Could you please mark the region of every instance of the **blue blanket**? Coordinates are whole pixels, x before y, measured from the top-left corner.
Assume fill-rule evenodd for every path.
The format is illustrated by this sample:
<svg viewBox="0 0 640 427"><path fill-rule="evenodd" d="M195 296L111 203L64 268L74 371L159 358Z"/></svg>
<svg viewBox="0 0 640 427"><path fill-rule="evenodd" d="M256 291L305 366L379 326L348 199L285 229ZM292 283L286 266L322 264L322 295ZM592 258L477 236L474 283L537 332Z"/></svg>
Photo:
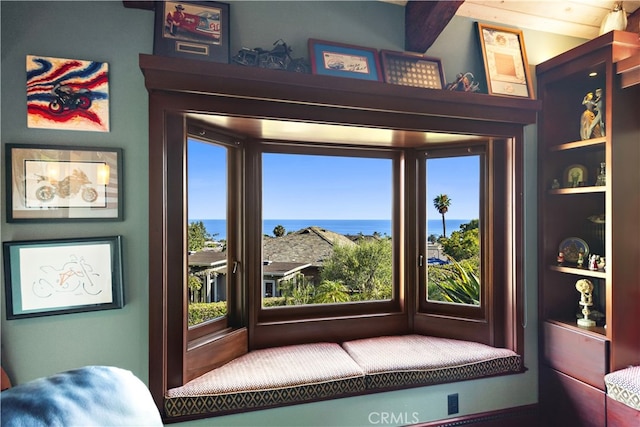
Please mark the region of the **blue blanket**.
<svg viewBox="0 0 640 427"><path fill-rule="evenodd" d="M102 366L90 366L39 379L14 387L0 393L0 421L2 427L58 427L85 427L94 426L98 427L115 426L121 427L134 426L163 426L162 421L147 386L129 371L118 368Z"/></svg>

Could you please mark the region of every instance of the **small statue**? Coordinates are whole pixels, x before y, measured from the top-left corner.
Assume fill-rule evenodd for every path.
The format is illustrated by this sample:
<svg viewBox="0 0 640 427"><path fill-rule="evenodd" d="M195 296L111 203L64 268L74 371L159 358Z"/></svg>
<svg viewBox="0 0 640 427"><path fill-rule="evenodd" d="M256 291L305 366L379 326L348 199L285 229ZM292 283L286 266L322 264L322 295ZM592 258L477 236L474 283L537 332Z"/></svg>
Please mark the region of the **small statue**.
<svg viewBox="0 0 640 427"><path fill-rule="evenodd" d="M479 83L475 81L474 75L470 72L460 73L456 75L456 80L453 82L446 85L446 90L452 91L475 92L479 91Z"/></svg>
<svg viewBox="0 0 640 427"><path fill-rule="evenodd" d="M559 179L553 179L553 181L551 185L551 189L558 189L560 188L560 184L558 180Z"/></svg>
<svg viewBox="0 0 640 427"><path fill-rule="evenodd" d="M593 253L590 257L589 255L589 264L588 266L589 270L595 271L598 270L598 266L597 262L598 258L598 255L594 254Z"/></svg>
<svg viewBox="0 0 640 427"><path fill-rule="evenodd" d="M579 252L578 254L577 265L578 267L582 267L584 262L584 256L583 252Z"/></svg>
<svg viewBox="0 0 640 427"><path fill-rule="evenodd" d="M595 321L590 319L589 318L590 311L589 309L593 304L592 296L592 292L594 287L592 282L587 279L581 279L576 282L575 288L580 292L581 296L579 303L583 308L581 312L584 318L579 318L577 322L579 326L588 327L595 326Z"/></svg>
<svg viewBox="0 0 640 427"><path fill-rule="evenodd" d="M606 164L602 161L600 164L600 169L598 174L597 177L595 185L598 186L602 186L606 185L606 173L605 168Z"/></svg>
<svg viewBox="0 0 640 427"><path fill-rule="evenodd" d="M597 263L597 266L599 270L604 270L605 266L606 266L606 262L605 257L599 257L599 259Z"/></svg>
<svg viewBox="0 0 640 427"><path fill-rule="evenodd" d="M587 93L583 99L582 104L586 109L581 115L580 134L582 140L583 140L605 136L605 131L603 115L602 89L599 88L595 90L595 97L593 92Z"/></svg>
<svg viewBox="0 0 640 427"><path fill-rule="evenodd" d="M563 252L559 252L557 257L557 261L558 265L562 265L564 262L564 254Z"/></svg>

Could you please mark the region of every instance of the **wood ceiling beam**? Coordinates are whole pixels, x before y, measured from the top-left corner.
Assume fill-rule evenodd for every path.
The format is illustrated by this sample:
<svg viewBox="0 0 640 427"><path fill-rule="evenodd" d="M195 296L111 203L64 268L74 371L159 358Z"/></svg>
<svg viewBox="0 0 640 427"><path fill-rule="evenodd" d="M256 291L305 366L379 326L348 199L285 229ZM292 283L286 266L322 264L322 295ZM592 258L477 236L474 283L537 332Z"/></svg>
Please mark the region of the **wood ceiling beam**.
<svg viewBox="0 0 640 427"><path fill-rule="evenodd" d="M442 1L427 1L409 0L405 7L405 50L415 52L424 53L435 41L456 13L458 9L464 2L464 0Z"/></svg>

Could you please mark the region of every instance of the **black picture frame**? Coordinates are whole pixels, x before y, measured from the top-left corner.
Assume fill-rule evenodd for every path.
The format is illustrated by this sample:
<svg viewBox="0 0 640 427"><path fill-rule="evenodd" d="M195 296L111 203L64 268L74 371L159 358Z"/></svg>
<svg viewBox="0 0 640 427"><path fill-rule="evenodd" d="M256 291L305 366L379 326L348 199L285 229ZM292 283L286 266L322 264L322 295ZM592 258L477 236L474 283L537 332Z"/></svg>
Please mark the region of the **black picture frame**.
<svg viewBox="0 0 640 427"><path fill-rule="evenodd" d="M123 165L123 150L119 148L107 148L28 144L6 144L6 214L7 222L93 221L121 221L123 217L122 173Z"/></svg>
<svg viewBox="0 0 640 427"><path fill-rule="evenodd" d="M445 79L441 59L416 53L392 51L390 50L380 50L381 63L385 82L398 85L434 89L445 89Z"/></svg>
<svg viewBox="0 0 640 427"><path fill-rule="evenodd" d="M154 45L154 55L206 60L214 62L229 63L230 57L229 4L211 1L162 1L155 4Z"/></svg>
<svg viewBox="0 0 640 427"><path fill-rule="evenodd" d="M6 307L7 320L123 308L124 304L122 258L122 236L117 236L86 238L3 242L3 249Z"/></svg>

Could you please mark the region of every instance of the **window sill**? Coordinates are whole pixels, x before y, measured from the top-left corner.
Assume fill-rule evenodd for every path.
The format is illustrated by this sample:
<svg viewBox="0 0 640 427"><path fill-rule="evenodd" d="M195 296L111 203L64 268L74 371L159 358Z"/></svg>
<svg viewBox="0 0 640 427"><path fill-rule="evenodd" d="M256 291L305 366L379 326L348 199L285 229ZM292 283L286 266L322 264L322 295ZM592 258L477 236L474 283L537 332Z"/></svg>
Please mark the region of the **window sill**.
<svg viewBox="0 0 640 427"><path fill-rule="evenodd" d="M177 421L183 418L205 417L363 394L524 372L521 357L510 350L491 347L480 343L416 335L404 335L371 338L345 342L341 345L334 343L315 343L263 349L250 352L179 387L170 389L165 397L164 407L166 420Z"/></svg>

